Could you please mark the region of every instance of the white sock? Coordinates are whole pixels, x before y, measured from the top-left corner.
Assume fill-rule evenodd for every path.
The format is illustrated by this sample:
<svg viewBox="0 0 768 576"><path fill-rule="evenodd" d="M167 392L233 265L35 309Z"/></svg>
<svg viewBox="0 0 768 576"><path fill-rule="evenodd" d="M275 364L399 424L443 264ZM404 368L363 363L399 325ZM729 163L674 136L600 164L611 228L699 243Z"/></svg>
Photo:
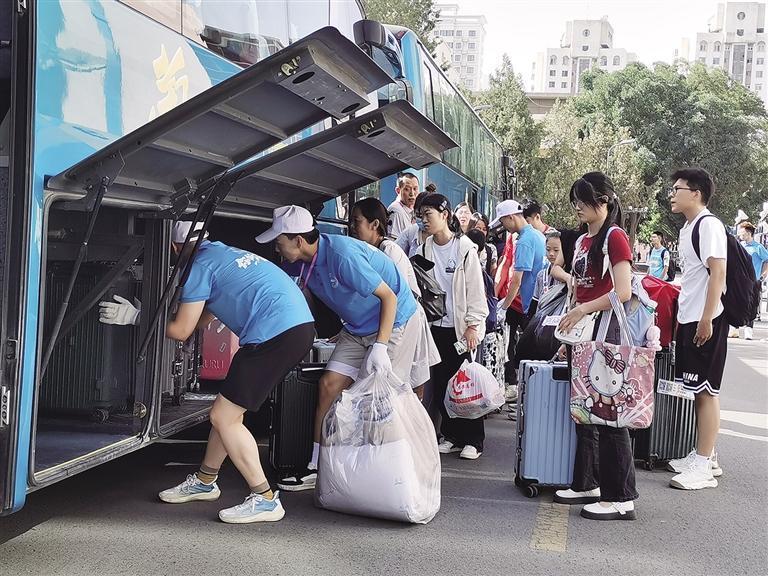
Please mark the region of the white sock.
<svg viewBox="0 0 768 576"><path fill-rule="evenodd" d="M313 449L311 461L308 466L308 468L313 469L317 469L317 467L319 456L319 450L320 446L318 442L313 442Z"/></svg>
<svg viewBox="0 0 768 576"><path fill-rule="evenodd" d="M703 470L709 470L710 462L710 457L704 456L697 453L696 455L694 464L696 468L699 468Z"/></svg>

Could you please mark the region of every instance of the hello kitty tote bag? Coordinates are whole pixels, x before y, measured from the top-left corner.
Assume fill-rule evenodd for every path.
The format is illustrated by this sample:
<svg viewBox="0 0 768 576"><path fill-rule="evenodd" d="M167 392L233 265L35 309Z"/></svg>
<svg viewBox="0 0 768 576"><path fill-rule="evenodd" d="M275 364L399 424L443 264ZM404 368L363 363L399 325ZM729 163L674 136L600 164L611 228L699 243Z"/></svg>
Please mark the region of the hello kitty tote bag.
<svg viewBox="0 0 768 576"><path fill-rule="evenodd" d="M649 427L653 420L654 397L654 370L655 350L631 344L630 331L625 312L615 292L610 292L612 309L603 315L607 317L601 322L596 341L576 343L572 349L572 364L570 410L573 420L578 424L598 424L621 428L641 429ZM613 313L618 317L622 341L621 345L605 343L605 338Z"/></svg>

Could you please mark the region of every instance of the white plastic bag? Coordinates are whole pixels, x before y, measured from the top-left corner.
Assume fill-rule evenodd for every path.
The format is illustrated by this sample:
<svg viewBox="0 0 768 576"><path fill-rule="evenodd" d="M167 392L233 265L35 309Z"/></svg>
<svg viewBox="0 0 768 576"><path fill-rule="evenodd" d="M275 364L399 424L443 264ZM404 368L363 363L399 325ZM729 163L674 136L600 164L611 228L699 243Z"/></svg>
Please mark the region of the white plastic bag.
<svg viewBox="0 0 768 576"><path fill-rule="evenodd" d="M504 387L486 367L474 361L474 353L471 360L465 360L457 372L448 384L444 401L448 415L452 418L476 419L490 413L503 405L505 401Z"/></svg>
<svg viewBox="0 0 768 576"><path fill-rule="evenodd" d="M318 476L315 492L316 503L321 507L340 512L407 522L427 524L440 509L441 466L433 425L425 409L409 386L400 382L394 374L373 373L346 390L332 406L323 421Z"/></svg>

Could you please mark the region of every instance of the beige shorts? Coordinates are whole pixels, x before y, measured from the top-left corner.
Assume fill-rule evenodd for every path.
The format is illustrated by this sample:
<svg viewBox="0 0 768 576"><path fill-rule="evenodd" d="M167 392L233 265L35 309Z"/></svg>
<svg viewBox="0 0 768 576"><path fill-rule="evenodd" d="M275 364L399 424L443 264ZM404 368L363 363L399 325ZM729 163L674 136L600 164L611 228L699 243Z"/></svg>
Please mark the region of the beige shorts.
<svg viewBox="0 0 768 576"><path fill-rule="evenodd" d="M419 386L429 379L429 366L440 362L424 315L418 311L414 313L404 326L394 329L388 344L388 352L395 375L401 380L408 383L414 388ZM335 372L356 380L365 378L369 375L365 369L365 364L370 348L376 341L377 333L365 336L354 336L345 329L340 334L335 349L327 363L326 370Z"/></svg>

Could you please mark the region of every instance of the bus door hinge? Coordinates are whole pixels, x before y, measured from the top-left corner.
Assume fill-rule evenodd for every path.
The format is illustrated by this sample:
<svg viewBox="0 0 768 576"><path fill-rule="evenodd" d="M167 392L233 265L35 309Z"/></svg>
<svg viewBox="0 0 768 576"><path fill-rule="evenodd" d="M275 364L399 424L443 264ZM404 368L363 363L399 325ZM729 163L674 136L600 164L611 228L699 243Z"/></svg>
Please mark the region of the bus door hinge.
<svg viewBox="0 0 768 576"><path fill-rule="evenodd" d="M10 421L11 399L11 390L6 386L2 386L0 389L0 428L8 426Z"/></svg>

